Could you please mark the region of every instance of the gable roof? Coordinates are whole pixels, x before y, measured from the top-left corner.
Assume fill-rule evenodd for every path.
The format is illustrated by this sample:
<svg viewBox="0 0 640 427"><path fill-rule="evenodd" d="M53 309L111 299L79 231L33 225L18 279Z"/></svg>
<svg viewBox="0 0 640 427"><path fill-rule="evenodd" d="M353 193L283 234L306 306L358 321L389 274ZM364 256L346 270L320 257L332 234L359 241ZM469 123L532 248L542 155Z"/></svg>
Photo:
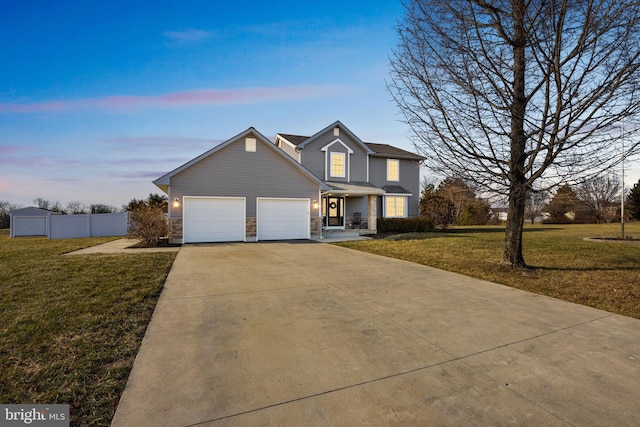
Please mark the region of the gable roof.
<svg viewBox="0 0 640 427"><path fill-rule="evenodd" d="M424 157L414 153L386 144L363 142L339 121L336 122L322 130L311 137L291 134L279 133L277 135L291 144L299 148L303 148L308 143L330 129L339 126L353 139L368 149L364 150L370 155L375 157L396 158L415 160L424 160Z"/></svg>
<svg viewBox="0 0 640 427"><path fill-rule="evenodd" d="M336 121L310 137L298 144L297 143L297 147L302 149L306 145L315 140L333 128L338 127L341 129L354 141L368 154L373 154L373 151L361 140L339 121Z"/></svg>
<svg viewBox="0 0 640 427"><path fill-rule="evenodd" d="M326 184L303 166L277 147L268 139L253 127L251 127L246 130L216 146L204 153L153 181L154 184L167 194L170 183L170 179L177 174L187 169L193 165L221 150L231 144L249 135L253 135L259 140L301 172L319 184L322 190L328 190L329 188Z"/></svg>
<svg viewBox="0 0 640 427"><path fill-rule="evenodd" d="M9 212L10 216L38 216L57 215L61 215L61 212L56 212L36 207L32 206L23 208L15 209Z"/></svg>

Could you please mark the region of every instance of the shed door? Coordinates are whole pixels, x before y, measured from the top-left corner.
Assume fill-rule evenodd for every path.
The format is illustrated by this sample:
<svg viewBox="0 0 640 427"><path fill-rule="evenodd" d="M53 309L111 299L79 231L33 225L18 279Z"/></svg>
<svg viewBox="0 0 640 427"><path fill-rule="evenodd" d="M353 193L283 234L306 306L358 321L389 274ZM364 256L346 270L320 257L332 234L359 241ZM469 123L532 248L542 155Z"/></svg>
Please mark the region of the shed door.
<svg viewBox="0 0 640 427"><path fill-rule="evenodd" d="M266 198L258 198L257 203L257 240L310 239L310 199L288 199Z"/></svg>
<svg viewBox="0 0 640 427"><path fill-rule="evenodd" d="M183 215L183 237L184 243L220 242L244 241L246 224L245 215L245 198L209 197L185 197Z"/></svg>

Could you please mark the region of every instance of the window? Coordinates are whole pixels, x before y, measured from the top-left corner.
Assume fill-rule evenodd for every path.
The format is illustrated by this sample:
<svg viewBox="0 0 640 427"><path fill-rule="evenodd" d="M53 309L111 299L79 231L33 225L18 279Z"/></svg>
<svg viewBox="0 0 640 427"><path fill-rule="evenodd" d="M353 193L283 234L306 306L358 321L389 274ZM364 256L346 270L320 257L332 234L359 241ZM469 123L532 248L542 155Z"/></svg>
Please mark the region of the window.
<svg viewBox="0 0 640 427"><path fill-rule="evenodd" d="M330 170L330 175L333 177L345 177L345 169L346 171L345 162L345 153L336 153L332 152L330 156L331 163Z"/></svg>
<svg viewBox="0 0 640 427"><path fill-rule="evenodd" d="M387 162L387 181L399 181L399 160L392 159L388 159Z"/></svg>
<svg viewBox="0 0 640 427"><path fill-rule="evenodd" d="M385 217L407 217L406 210L407 205L406 203L407 197L403 196L385 196Z"/></svg>
<svg viewBox="0 0 640 427"><path fill-rule="evenodd" d="M256 138L246 138L245 141L245 151L248 152L256 152Z"/></svg>

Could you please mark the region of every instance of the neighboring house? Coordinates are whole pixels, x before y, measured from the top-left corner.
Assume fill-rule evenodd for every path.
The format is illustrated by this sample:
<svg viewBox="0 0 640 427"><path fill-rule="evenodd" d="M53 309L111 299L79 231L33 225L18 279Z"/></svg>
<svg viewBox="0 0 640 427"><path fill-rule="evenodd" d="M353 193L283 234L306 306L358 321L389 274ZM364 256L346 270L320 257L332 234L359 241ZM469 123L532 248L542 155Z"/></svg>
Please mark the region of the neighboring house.
<svg viewBox="0 0 640 427"><path fill-rule="evenodd" d="M154 181L170 198L169 217L172 241L185 243L260 240L305 239L322 234L322 230L338 230L353 228L376 232L377 217L414 217L418 215L419 193L419 167L422 157L389 145L365 143L338 121L310 137L278 134L272 143L254 128L250 128Z"/></svg>
<svg viewBox="0 0 640 427"><path fill-rule="evenodd" d="M502 222L506 222L508 215L508 208L498 208L492 207L494 208L490 208L490 213L491 217L497 221ZM534 223L542 223L545 218L550 215L547 213L542 213L534 217ZM530 217L526 215L525 222L531 222Z"/></svg>
<svg viewBox="0 0 640 427"><path fill-rule="evenodd" d="M508 208L499 208L494 207L490 208L490 213L491 217L500 222L503 222L507 220L508 212Z"/></svg>

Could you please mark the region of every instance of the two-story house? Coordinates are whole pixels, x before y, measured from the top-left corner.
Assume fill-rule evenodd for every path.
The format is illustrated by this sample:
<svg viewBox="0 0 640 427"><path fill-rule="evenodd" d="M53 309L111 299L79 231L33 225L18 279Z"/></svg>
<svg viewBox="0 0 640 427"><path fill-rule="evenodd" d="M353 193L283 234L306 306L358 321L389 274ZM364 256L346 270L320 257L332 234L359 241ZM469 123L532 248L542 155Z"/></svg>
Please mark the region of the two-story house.
<svg viewBox="0 0 640 427"><path fill-rule="evenodd" d="M323 230L355 228L375 233L377 217L393 217L397 218L417 216L419 199L419 165L423 157L389 145L364 142L338 121L309 137L280 133L272 143L254 128L250 128L154 181L169 197L169 219L172 241L185 243L258 240L303 239L321 235Z"/></svg>

